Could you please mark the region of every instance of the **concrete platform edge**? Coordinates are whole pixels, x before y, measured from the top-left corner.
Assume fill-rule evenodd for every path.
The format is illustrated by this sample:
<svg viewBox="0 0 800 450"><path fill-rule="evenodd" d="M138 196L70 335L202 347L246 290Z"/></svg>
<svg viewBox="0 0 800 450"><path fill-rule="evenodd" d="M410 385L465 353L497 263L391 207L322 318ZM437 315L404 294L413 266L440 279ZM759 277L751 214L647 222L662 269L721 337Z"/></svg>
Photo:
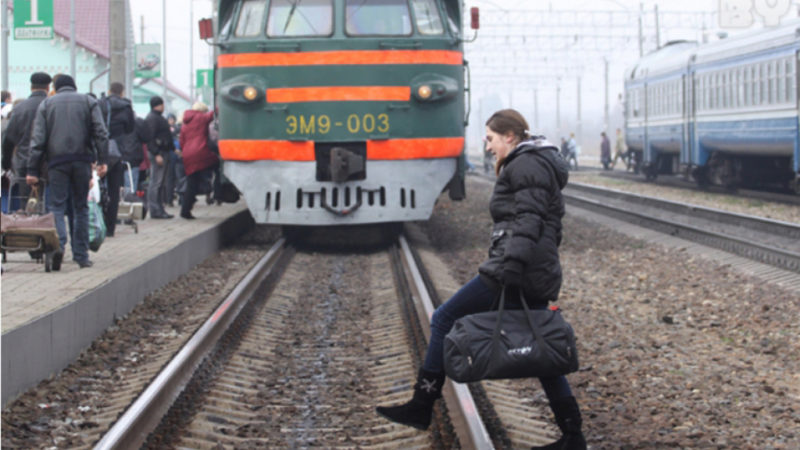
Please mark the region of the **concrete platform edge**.
<svg viewBox="0 0 800 450"><path fill-rule="evenodd" d="M244 210L157 256L145 263L104 283L61 308L14 329L2 335L2 404L3 408L20 394L68 366L100 335L118 318L128 313L150 293L174 280L252 227L254 223L248 210Z"/></svg>

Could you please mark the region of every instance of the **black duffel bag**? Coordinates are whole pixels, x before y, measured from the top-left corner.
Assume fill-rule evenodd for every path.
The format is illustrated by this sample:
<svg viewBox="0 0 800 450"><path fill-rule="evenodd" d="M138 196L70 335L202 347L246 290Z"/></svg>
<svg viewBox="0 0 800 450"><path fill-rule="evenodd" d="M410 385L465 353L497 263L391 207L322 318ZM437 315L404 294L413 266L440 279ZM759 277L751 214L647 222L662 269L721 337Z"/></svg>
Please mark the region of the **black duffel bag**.
<svg viewBox="0 0 800 450"><path fill-rule="evenodd" d="M486 379L503 379L560 376L576 371L579 367L575 336L572 328L561 315L558 308L530 310L522 297L523 310L505 310L505 289L502 290L498 310L464 316L456 321L444 341L444 362L446 375L453 380L461 383L478 381Z"/></svg>

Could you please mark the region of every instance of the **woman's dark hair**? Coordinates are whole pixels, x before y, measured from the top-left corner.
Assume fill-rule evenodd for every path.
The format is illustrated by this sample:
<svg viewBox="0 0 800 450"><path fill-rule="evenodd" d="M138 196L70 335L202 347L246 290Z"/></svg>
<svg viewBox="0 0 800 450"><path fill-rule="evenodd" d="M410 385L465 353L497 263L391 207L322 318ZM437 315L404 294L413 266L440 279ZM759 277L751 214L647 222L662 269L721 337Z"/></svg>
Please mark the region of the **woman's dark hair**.
<svg viewBox="0 0 800 450"><path fill-rule="evenodd" d="M486 124L491 130L499 134L504 135L510 132L521 141L529 139L530 137L528 124L522 115L517 111L513 109L504 109L494 113L487 121Z"/></svg>
<svg viewBox="0 0 800 450"><path fill-rule="evenodd" d="M522 115L517 111L513 109L504 109L494 113L487 121L486 124L492 131L501 135L507 135L510 131L520 142L530 139L528 124ZM498 176L506 161L506 157L496 160L495 172Z"/></svg>

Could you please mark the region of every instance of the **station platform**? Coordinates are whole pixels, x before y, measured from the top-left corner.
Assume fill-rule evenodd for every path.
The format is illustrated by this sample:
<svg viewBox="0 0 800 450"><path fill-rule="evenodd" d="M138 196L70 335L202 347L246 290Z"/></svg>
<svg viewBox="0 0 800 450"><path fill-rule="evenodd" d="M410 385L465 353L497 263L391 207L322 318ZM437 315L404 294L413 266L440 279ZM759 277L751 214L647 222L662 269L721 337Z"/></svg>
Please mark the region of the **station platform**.
<svg viewBox="0 0 800 450"><path fill-rule="evenodd" d="M89 252L94 267L82 269L74 262L68 244L60 272L45 273L44 264L34 262L26 252L8 253L0 281L0 308L2 315L2 405L70 363L119 317L128 313L151 292L172 281L250 228L254 224L243 200L235 204L206 205L201 199L192 210L196 220L186 220L179 217L178 207L166 209L176 216L172 219L147 219L137 222L138 234L131 225L117 224L114 237L106 238L98 252Z"/></svg>

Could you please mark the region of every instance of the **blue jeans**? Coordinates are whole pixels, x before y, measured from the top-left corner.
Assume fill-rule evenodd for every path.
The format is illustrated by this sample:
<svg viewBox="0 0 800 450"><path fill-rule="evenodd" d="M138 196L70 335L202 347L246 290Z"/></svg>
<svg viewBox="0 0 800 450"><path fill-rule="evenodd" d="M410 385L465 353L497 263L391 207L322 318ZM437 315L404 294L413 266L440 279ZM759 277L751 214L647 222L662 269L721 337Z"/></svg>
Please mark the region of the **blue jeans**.
<svg viewBox="0 0 800 450"><path fill-rule="evenodd" d="M476 276L468 282L446 302L436 309L431 319L431 336L423 366L426 371L444 373L444 361L443 348L444 338L450 330L457 319L467 315L489 311L495 299L500 294L484 283L479 276ZM572 396L571 390L565 376L538 378L549 400L553 400ZM547 308L547 304L530 305L539 309Z"/></svg>
<svg viewBox="0 0 800 450"><path fill-rule="evenodd" d="M56 229L58 234L62 253L65 248L68 236L65 220L67 205L71 200L75 217L72 238L73 259L78 262L89 261L88 244L89 212L87 199L91 174L91 165L86 162L71 162L49 168L50 193L49 200L49 210L54 214Z"/></svg>

